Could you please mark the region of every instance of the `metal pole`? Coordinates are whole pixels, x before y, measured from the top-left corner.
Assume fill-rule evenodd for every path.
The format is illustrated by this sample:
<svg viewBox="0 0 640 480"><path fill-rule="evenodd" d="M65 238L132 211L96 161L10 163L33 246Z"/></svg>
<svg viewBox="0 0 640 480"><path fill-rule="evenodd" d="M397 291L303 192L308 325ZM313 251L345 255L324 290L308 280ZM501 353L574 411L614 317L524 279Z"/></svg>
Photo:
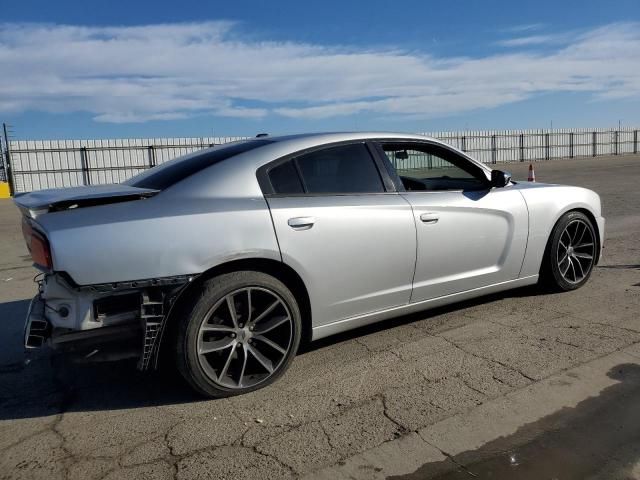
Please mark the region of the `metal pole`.
<svg viewBox="0 0 640 480"><path fill-rule="evenodd" d="M597 154L597 145L596 141L597 139L596 135L597 135L595 131L593 132L592 133L592 155L594 158Z"/></svg>
<svg viewBox="0 0 640 480"><path fill-rule="evenodd" d="M634 154L637 154L638 152L638 130L634 130L633 144L634 144L633 150Z"/></svg>
<svg viewBox="0 0 640 480"><path fill-rule="evenodd" d="M524 135L522 132L519 136L519 141L520 157L520 161L523 162L524 162L525 157L524 154Z"/></svg>
<svg viewBox="0 0 640 480"><path fill-rule="evenodd" d="M3 132L5 144L5 155L3 161L4 161L5 171L7 177L7 181L9 186L9 191L11 196L14 196L15 192L15 188L11 164L10 144L9 143L6 123L3 123ZM0 150L0 155L2 153Z"/></svg>
<svg viewBox="0 0 640 480"><path fill-rule="evenodd" d="M466 136L463 135L461 138L461 150L464 152L466 152Z"/></svg>
<svg viewBox="0 0 640 480"><path fill-rule="evenodd" d="M614 155L618 155L618 131L615 131L614 134Z"/></svg>
<svg viewBox="0 0 640 480"><path fill-rule="evenodd" d="M497 155L496 140L496 136L495 134L491 136L491 143L492 159L492 163L495 164L497 163Z"/></svg>
<svg viewBox="0 0 640 480"><path fill-rule="evenodd" d="M574 134L575 133L571 132L569 134L569 156L570 158L574 158Z"/></svg>
<svg viewBox="0 0 640 480"><path fill-rule="evenodd" d="M545 145L545 159L548 160L550 159L550 152L549 137L549 133L547 132L544 137Z"/></svg>
<svg viewBox="0 0 640 480"><path fill-rule="evenodd" d="M148 155L149 167L152 168L157 165L156 164L156 160L155 151L153 144L148 147Z"/></svg>
<svg viewBox="0 0 640 480"><path fill-rule="evenodd" d="M7 181L8 173L7 175L6 163L4 154L3 141L2 137L0 137L0 159L1 163L0 166L3 172L4 172L0 177L0 182L3 181Z"/></svg>
<svg viewBox="0 0 640 480"><path fill-rule="evenodd" d="M91 184L90 179L88 163L87 156L87 149L86 147L82 147L80 151L81 157L81 166L83 177L83 178L84 185L88 185L87 186Z"/></svg>

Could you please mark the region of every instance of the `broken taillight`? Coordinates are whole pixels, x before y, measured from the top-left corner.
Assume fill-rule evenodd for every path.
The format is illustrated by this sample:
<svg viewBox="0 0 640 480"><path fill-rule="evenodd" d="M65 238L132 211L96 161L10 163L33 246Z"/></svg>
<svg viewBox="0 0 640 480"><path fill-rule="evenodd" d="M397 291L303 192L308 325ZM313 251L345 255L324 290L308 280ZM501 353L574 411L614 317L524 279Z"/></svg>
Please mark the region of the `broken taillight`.
<svg viewBox="0 0 640 480"><path fill-rule="evenodd" d="M35 264L46 269L52 269L52 258L49 243L44 235L33 229L29 221L25 218L23 218L22 225L22 231L28 249Z"/></svg>

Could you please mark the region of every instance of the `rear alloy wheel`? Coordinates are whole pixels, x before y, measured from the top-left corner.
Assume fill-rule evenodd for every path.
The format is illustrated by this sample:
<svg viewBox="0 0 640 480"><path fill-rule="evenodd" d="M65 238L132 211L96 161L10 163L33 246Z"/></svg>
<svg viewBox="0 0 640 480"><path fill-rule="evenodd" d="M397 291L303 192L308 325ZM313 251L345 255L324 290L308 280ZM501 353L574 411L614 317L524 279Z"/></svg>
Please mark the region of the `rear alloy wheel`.
<svg viewBox="0 0 640 480"><path fill-rule="evenodd" d="M183 323L178 340L178 366L183 375L199 392L212 397L222 397L248 392L272 383L285 371L294 357L300 341L301 327L300 313L294 297L284 284L273 277L259 272L236 272L211 279L205 283L202 296Z"/></svg>
<svg viewBox="0 0 640 480"><path fill-rule="evenodd" d="M578 288L586 282L591 274L597 257L597 236L592 223L588 217L582 213L573 211L566 214L558 221L552 233L543 264L543 276L547 284L557 289L565 291Z"/></svg>

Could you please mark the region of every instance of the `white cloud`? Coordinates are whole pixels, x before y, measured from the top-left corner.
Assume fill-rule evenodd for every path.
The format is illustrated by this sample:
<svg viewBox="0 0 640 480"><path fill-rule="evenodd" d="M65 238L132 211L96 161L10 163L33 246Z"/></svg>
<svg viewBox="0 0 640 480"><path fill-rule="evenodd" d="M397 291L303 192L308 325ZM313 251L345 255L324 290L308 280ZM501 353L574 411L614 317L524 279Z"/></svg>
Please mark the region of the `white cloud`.
<svg viewBox="0 0 640 480"><path fill-rule="evenodd" d="M503 31L515 33L532 31L539 30L545 27L545 24L541 23L530 23L526 24L515 25L501 30Z"/></svg>
<svg viewBox="0 0 640 480"><path fill-rule="evenodd" d="M507 47L511 47L534 46L556 44L567 42L570 40L570 36L565 34L549 34L545 35L533 35L529 36L512 38L496 42L496 44Z"/></svg>
<svg viewBox="0 0 640 480"><path fill-rule="evenodd" d="M510 52L477 58L436 58L425 52L409 52L397 49L367 49L278 42L243 41L230 22L204 22L187 24L164 24L135 27L91 27L33 24L0 24L0 112L8 113L29 110L52 112L89 111L97 122L129 122L184 118L204 114L255 119L274 114L295 118L325 118L365 112L427 118L498 106L528 98L542 92L579 91L591 93L596 100L640 96L640 23L611 24L581 34L537 35L510 40ZM548 51L561 37L562 45ZM544 52L530 48L545 44Z"/></svg>

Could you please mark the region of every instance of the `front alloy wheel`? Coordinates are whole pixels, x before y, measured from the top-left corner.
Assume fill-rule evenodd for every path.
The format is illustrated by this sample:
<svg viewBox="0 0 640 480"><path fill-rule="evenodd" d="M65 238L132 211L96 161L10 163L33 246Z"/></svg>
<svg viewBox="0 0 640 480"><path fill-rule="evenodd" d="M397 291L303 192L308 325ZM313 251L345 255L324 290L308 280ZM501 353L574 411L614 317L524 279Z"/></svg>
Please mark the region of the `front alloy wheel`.
<svg viewBox="0 0 640 480"><path fill-rule="evenodd" d="M598 247L598 238L594 227L591 221L583 212L571 211L562 216L556 224L550 236L541 269L541 281L553 290L567 291L578 288L585 284L589 278L597 259Z"/></svg>
<svg viewBox="0 0 640 480"><path fill-rule="evenodd" d="M575 218L568 223L559 238L556 259L559 271L565 281L572 284L578 284L589 275L593 266L595 255L595 241L593 229L591 225L581 218Z"/></svg>

